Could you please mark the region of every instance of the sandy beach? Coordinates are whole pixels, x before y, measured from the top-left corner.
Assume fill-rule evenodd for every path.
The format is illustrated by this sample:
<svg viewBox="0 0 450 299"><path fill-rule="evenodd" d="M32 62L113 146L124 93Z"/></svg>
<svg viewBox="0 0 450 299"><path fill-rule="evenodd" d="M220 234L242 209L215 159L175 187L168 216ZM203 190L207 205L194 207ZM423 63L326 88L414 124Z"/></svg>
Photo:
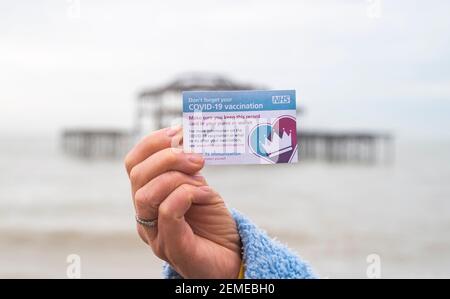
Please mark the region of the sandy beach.
<svg viewBox="0 0 450 299"><path fill-rule="evenodd" d="M37 233L32 236L21 237L21 232L7 234L2 233L0 248L0 278L67 278L66 272L68 267L67 256L74 253L80 256L82 278L162 278L162 261L155 257L147 246L133 233L96 234L69 232ZM441 258L448 255L450 248L450 242L430 242L412 252L410 246L416 246L413 242L405 243L395 238L389 240L383 236L368 236L348 235L344 238L340 238L325 240L315 240L311 237L300 238L292 235L283 235L283 233L271 232L270 234L296 251L313 266L314 270L323 278L365 278L368 264L366 260L367 254L377 249L376 253L382 256L382 278L416 278L420 277L425 278L435 277L448 278L449 261Z"/></svg>

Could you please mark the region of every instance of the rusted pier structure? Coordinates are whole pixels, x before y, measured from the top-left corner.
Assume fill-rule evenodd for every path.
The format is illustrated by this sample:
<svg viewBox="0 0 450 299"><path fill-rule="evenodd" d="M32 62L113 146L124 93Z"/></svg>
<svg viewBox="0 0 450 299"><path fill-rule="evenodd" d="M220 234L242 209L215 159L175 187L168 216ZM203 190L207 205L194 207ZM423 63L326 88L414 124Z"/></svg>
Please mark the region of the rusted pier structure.
<svg viewBox="0 0 450 299"><path fill-rule="evenodd" d="M371 163L377 163L379 162L388 163L392 162L394 158L393 146L393 139L391 135L387 133L363 132L332 132L300 130L298 138L300 147L300 160L320 160L330 162L348 162Z"/></svg>
<svg viewBox="0 0 450 299"><path fill-rule="evenodd" d="M221 75L205 73L189 73L179 77L165 85L145 90L140 93L137 100L135 131L139 133L146 132L152 130L169 126L178 119L182 117L182 104L181 95L182 91L199 90L241 90L264 89L264 86L260 86L241 82L237 82Z"/></svg>
<svg viewBox="0 0 450 299"><path fill-rule="evenodd" d="M181 92L192 90L240 90L265 89L265 87L235 81L220 75L199 73L190 73L179 77L164 85L142 91L137 98L134 128L128 131L111 129L105 130L91 130L81 129L65 130L62 135L63 148L67 153L82 157L122 157L131 146L136 139L157 129L169 126L175 123L181 123L182 109ZM331 162L347 162L366 163L389 162L393 161L394 154L393 145L393 138L390 134L377 132L333 131L327 131L305 130L300 127L298 133L300 160L317 160ZM300 108L299 112L301 120L301 109Z"/></svg>
<svg viewBox="0 0 450 299"><path fill-rule="evenodd" d="M67 129L62 132L62 147L65 152L73 156L84 158L113 158L122 157L129 148L132 136L129 131L125 131L113 129Z"/></svg>

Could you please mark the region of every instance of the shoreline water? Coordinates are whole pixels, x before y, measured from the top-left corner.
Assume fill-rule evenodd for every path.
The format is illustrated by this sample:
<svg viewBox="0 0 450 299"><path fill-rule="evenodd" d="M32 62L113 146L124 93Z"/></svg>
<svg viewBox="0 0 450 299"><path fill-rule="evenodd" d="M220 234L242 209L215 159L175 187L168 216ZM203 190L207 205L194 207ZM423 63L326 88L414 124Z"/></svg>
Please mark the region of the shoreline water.
<svg viewBox="0 0 450 299"><path fill-rule="evenodd" d="M274 167L257 166L207 167L204 172L209 183L221 193L229 206L241 210L255 222L279 240L299 252L323 278L366 277L367 255L375 253L381 256L383 277L450 277L450 187L446 183L450 178L450 142L436 144L398 145L397 158L394 165L378 165L334 164L303 162L297 165L286 165ZM85 266L82 274L86 277L161 277L160 263L138 238L135 232L133 213L127 178L121 161L91 161L62 156L54 142L45 139L29 141L18 139L10 141L2 138L0 149L0 167L5 170L0 174L0 277L65 277L66 257L72 253L79 253Z"/></svg>

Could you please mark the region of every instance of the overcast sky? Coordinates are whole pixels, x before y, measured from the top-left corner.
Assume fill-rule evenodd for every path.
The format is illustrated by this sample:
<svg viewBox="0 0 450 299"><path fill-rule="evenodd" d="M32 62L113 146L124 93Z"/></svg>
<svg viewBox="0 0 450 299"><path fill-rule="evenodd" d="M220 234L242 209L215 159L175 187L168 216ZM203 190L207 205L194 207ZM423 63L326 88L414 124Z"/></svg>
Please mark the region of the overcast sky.
<svg viewBox="0 0 450 299"><path fill-rule="evenodd" d="M304 126L314 128L352 129L357 128L389 129L401 136L427 138L450 137L450 1L373 0L249 1L220 0L216 1L110 1L86 0L12 1L0 0L0 132L56 132L63 127L84 126L129 128L132 124L133 101L141 88L161 84L182 72L191 71L219 72L241 81L263 84L272 88L292 88L297 90L299 103L308 111L301 120Z"/></svg>

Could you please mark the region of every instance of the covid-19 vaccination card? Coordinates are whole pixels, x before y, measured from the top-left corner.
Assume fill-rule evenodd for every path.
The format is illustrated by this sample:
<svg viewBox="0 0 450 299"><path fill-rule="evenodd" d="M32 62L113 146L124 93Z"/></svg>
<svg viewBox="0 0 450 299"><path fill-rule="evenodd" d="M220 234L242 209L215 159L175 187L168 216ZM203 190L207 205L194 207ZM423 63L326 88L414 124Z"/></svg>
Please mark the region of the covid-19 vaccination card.
<svg viewBox="0 0 450 299"><path fill-rule="evenodd" d="M271 90L267 91L189 91L183 92L183 134L184 150L202 154L207 164L263 164L292 163L297 162L298 156L296 110L296 95L295 90Z"/></svg>

